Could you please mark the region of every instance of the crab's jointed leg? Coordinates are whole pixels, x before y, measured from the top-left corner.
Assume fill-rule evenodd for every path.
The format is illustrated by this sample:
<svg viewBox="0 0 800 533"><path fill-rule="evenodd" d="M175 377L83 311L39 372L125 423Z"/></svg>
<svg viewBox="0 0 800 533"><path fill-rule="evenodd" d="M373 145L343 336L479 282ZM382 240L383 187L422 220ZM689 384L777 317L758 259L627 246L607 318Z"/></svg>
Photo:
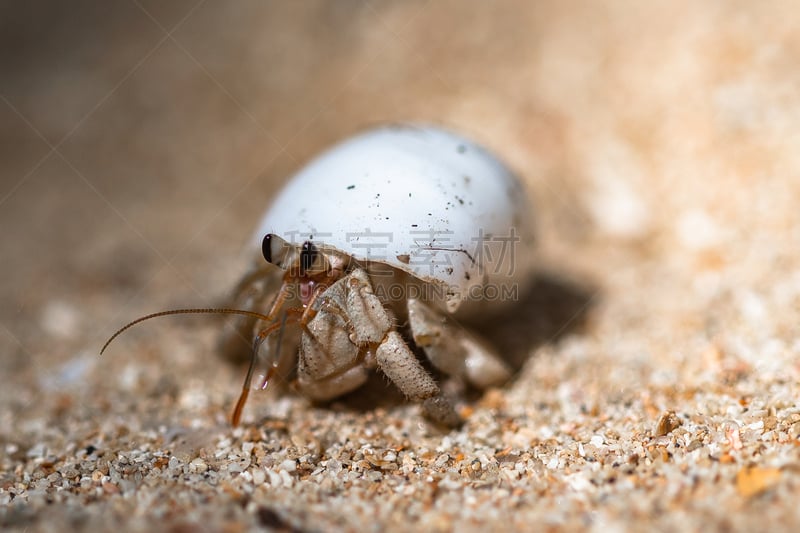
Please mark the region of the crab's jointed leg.
<svg viewBox="0 0 800 533"><path fill-rule="evenodd" d="M476 335L467 331L450 318L421 301L413 298L408 298L408 307L409 322L415 344L424 350L428 358L435 367L449 375L463 378L470 384L481 389L501 384L510 378L512 372L503 361L489 346Z"/></svg>

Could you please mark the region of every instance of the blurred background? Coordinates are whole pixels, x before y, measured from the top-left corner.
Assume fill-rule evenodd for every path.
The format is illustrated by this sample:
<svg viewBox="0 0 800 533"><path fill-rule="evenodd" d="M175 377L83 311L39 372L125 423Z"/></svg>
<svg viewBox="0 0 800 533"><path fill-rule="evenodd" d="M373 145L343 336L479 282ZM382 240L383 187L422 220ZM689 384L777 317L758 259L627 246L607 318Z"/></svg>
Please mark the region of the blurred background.
<svg viewBox="0 0 800 533"><path fill-rule="evenodd" d="M160 323L132 332L102 361L95 352L117 327L142 313L177 306L205 306L217 302L246 266L243 246L273 193L293 171L326 146L368 126L393 120L443 123L489 146L521 176L537 209L540 265L591 286L597 295L588 338L598 340L597 352L656 361L671 375L691 370L692 349L726 332L745 342L737 357L760 361L769 340L778 374L797 351L795 319L800 291L799 223L800 9L781 1L751 2L408 1L264 2L109 0L102 2L1 2L0 17L0 362L5 392L1 418L8 428L21 414L105 387L136 398L134 383L158 383L165 373L201 381L223 370L212 360L214 328ZM227 374L219 380L226 400L236 391Z"/></svg>

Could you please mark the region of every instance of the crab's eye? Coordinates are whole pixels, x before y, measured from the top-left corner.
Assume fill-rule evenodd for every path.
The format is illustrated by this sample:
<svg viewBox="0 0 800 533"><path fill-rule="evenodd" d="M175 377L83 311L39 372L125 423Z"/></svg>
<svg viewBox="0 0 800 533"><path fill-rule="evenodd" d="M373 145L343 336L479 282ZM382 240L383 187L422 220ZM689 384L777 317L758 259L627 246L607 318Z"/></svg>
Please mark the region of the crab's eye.
<svg viewBox="0 0 800 533"><path fill-rule="evenodd" d="M319 253L317 249L311 241L307 241L303 243L300 254L300 270L301 274L313 268L318 257Z"/></svg>
<svg viewBox="0 0 800 533"><path fill-rule="evenodd" d="M273 263L272 257L272 253L271 244L273 240L273 234L266 234L262 241L262 253L265 260L269 263Z"/></svg>
<svg viewBox="0 0 800 533"><path fill-rule="evenodd" d="M273 233L267 233L262 240L262 253L264 258L267 262L283 268L286 263L289 252L293 249L284 239Z"/></svg>

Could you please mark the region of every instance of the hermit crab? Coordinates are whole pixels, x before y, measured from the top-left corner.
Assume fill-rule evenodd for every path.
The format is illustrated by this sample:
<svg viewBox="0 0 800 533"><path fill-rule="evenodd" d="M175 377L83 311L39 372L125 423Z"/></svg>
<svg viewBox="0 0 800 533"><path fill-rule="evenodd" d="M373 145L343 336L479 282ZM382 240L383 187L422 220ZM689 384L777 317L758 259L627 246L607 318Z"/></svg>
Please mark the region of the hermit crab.
<svg viewBox="0 0 800 533"><path fill-rule="evenodd" d="M315 401L328 401L361 387L375 369L385 375L408 399L420 403L427 417L446 426L457 426L461 419L421 359L444 374L481 389L502 383L510 377L509 367L486 341L461 325L461 317L479 317L500 308L520 294L526 279L531 235L529 227L530 208L520 183L500 161L474 142L441 128L411 125L382 127L356 135L319 156L290 179L265 213L252 240L253 249L260 243L260 256L234 289L228 306L217 309L185 309L166 311L140 318L118 331L108 342L130 326L156 316L194 312L239 314L223 333L220 348L226 353L241 352L244 338L251 363L231 421L238 425L257 367L265 368L258 385L262 389L278 377L290 380L298 392Z"/></svg>

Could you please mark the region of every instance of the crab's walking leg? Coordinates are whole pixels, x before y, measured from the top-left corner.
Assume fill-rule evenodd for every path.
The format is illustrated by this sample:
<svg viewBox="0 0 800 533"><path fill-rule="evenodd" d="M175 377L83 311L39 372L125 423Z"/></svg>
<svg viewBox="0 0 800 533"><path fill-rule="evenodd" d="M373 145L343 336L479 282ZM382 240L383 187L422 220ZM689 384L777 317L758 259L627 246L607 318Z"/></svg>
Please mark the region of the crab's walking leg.
<svg viewBox="0 0 800 533"><path fill-rule="evenodd" d="M415 343L425 351L427 357L435 367L449 375L461 377L474 386L482 389L501 384L510 378L511 372L508 367L492 349L477 336L468 332L448 317L419 300L410 297L408 301L409 323Z"/></svg>
<svg viewBox="0 0 800 533"><path fill-rule="evenodd" d="M397 331L390 331L376 352L377 363L382 372L387 375L406 396L413 401L422 402L426 416L448 427L460 426L461 420L448 400L442 396L439 388L435 381L421 365Z"/></svg>
<svg viewBox="0 0 800 533"><path fill-rule="evenodd" d="M283 332L289 318L291 317L296 321L300 321L304 313L304 308L290 308L285 310L282 320L278 321L274 321L259 331L253 340L250 363L248 369L239 398L234 409L231 420L234 427L238 426L240 421L244 406L248 398L255 366L257 361L262 343L271 335L276 331ZM262 389L266 387L273 374L278 371L281 361L280 345L277 345L274 360L269 361L266 375L259 386ZM273 307L273 310L276 314L280 307Z"/></svg>
<svg viewBox="0 0 800 533"><path fill-rule="evenodd" d="M377 365L409 399L423 403L423 408L428 417L444 425L452 427L459 425L461 420L448 400L444 397L435 381L422 366L401 336L394 328L390 316L374 292L366 272L356 270L348 281L347 310L353 329L353 339L359 343L379 343L375 353Z"/></svg>
<svg viewBox="0 0 800 533"><path fill-rule="evenodd" d="M242 390L235 406L231 418L231 422L232 426L237 427L240 422L242 413L248 397L252 378L254 371L259 349L263 341L273 332L282 326L284 322L277 322L263 329L255 338L253 342L252 352L250 364L242 387Z"/></svg>

